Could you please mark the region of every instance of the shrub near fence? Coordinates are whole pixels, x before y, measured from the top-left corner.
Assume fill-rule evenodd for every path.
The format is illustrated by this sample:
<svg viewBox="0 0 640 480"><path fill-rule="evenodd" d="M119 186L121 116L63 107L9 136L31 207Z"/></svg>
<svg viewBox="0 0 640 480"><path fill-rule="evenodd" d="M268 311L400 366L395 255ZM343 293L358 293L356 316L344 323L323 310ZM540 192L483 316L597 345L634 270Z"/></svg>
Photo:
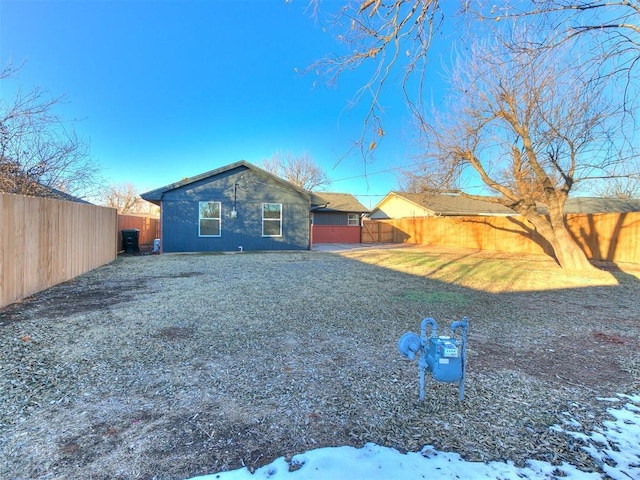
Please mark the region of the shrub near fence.
<svg viewBox="0 0 640 480"><path fill-rule="evenodd" d="M116 234L117 213L116 209L53 199L0 193L0 308L112 261L116 258Z"/></svg>
<svg viewBox="0 0 640 480"><path fill-rule="evenodd" d="M363 223L362 243L375 243L382 242L466 248L512 253L535 254L551 254L552 250L550 246L522 216L501 217L481 216L469 216L467 217L428 217L381 220L368 220ZM590 259L617 262L640 263L640 212L628 213L580 214L567 215L566 222L572 234Z"/></svg>

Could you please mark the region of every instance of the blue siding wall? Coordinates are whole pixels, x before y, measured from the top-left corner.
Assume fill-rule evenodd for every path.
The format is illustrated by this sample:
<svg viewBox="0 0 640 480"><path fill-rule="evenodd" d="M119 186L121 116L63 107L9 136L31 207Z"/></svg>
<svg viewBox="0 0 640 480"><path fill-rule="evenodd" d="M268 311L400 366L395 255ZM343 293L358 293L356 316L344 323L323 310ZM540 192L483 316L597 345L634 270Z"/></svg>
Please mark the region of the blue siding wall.
<svg viewBox="0 0 640 480"><path fill-rule="evenodd" d="M322 226L335 225L348 225L348 213L344 212L314 212L314 224Z"/></svg>
<svg viewBox="0 0 640 480"><path fill-rule="evenodd" d="M238 251L241 245L245 251L258 250L300 250L309 248L309 201L303 194L253 170L242 166L219 175L164 193L162 200L162 235L164 252ZM199 205L201 201L221 202L221 237L199 237ZM282 237L262 237L262 203L282 203ZM232 219L231 213L234 207L234 191L237 217Z"/></svg>

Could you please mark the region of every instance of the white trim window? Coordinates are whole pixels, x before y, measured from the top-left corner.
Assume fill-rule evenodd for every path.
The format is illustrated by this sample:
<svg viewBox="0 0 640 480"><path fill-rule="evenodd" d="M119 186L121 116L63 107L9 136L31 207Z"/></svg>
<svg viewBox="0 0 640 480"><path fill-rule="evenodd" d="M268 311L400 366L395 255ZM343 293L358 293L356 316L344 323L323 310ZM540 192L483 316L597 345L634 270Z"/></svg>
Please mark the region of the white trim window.
<svg viewBox="0 0 640 480"><path fill-rule="evenodd" d="M282 237L282 204L274 203L262 203L262 237Z"/></svg>
<svg viewBox="0 0 640 480"><path fill-rule="evenodd" d="M359 215L356 213L349 213L348 216L348 226L359 226Z"/></svg>
<svg viewBox="0 0 640 480"><path fill-rule="evenodd" d="M221 202L214 202L210 201L208 202L199 202L199 237L221 237Z"/></svg>

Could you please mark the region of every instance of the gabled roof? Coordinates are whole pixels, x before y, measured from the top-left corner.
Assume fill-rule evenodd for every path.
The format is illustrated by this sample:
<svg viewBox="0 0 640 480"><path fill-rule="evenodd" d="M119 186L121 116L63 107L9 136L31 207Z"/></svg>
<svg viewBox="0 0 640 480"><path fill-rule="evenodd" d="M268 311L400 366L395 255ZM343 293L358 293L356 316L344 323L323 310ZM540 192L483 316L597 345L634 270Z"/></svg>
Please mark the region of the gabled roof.
<svg viewBox="0 0 640 480"><path fill-rule="evenodd" d="M383 203L394 196L402 199L430 211L433 215L452 216L493 215L515 215L514 211L500 204L489 201L485 201L454 194L422 193L396 192L390 192L374 209L378 209Z"/></svg>
<svg viewBox="0 0 640 480"><path fill-rule="evenodd" d="M311 200L310 193L300 188L296 185L254 165L246 161L242 160L237 162L188 178L182 180L144 193L140 195L143 199L158 205L162 199L162 197L165 193L178 188L216 176L239 167L245 167L271 179L272 180L300 193Z"/></svg>
<svg viewBox="0 0 640 480"><path fill-rule="evenodd" d="M353 195L345 193L321 192L316 192L312 195L315 197L319 197L316 201L321 200L325 204L315 209L315 211L324 212L340 212L363 213L369 212L369 210L360 203Z"/></svg>

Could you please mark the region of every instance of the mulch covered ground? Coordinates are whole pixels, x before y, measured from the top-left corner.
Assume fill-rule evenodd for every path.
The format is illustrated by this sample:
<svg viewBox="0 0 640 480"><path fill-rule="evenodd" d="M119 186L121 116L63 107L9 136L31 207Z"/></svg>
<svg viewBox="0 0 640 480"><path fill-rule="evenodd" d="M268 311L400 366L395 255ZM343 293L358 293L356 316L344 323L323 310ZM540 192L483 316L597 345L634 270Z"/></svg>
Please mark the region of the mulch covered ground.
<svg viewBox="0 0 640 480"><path fill-rule="evenodd" d="M178 479L245 466L252 468L317 447L374 443L404 450L418 450L425 445L458 452L467 460L566 461L584 468L598 470L576 440L548 428L566 421L587 433L607 419L605 399L619 393L637 393L640 385L640 281L633 275L613 271L607 281L568 278L548 258L498 258L504 273L483 269L497 258L474 252L428 251L417 249L382 250L370 249L348 251L217 255L174 255L123 257L108 265L0 311L0 478L141 478ZM418 403L418 366L400 357L395 343L406 330L418 332L421 318L434 317L445 334L450 323L467 315L470 322L465 402L458 402L458 385L427 382L426 402ZM524 271L533 288L522 288Z"/></svg>

